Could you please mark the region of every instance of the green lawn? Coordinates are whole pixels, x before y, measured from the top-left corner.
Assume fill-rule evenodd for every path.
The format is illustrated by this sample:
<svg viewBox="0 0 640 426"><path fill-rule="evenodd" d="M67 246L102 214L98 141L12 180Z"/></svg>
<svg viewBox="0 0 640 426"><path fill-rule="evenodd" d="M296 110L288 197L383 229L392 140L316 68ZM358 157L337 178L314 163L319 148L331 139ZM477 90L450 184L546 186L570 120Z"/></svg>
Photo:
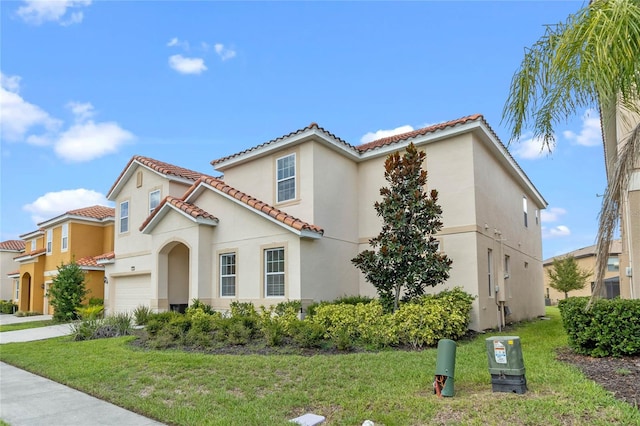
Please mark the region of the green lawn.
<svg viewBox="0 0 640 426"><path fill-rule="evenodd" d="M37 321L33 321L12 324L0 325L0 332L3 332L19 330L49 326L53 325L58 324L52 320L41 320Z"/></svg>
<svg viewBox="0 0 640 426"><path fill-rule="evenodd" d="M210 355L172 351L145 351L128 347L129 337L72 343L68 338L2 345L1 360L71 386L168 424L189 425L286 425L288 419L310 412L326 416L328 425L360 425L367 418L379 425L460 424L468 425L503 424L532 425L603 424L640 424L640 411L627 404L620 402L573 367L555 361L554 349L567 344L557 309L551 307L548 312L551 319L532 322L503 334L520 336L529 390L525 395L492 392L485 350L485 335L459 345L457 349L454 398L438 398L433 394L432 386L437 350L414 352L393 351L339 355L298 356Z"/></svg>

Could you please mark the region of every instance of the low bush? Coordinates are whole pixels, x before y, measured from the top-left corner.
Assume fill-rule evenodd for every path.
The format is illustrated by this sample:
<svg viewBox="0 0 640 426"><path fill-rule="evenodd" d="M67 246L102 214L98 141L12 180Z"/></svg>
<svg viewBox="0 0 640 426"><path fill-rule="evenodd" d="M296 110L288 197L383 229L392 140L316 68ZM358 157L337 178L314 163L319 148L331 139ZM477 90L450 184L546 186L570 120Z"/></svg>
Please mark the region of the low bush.
<svg viewBox="0 0 640 426"><path fill-rule="evenodd" d="M559 307L564 328L567 333L569 345L575 352L596 357L614 356L616 357L640 354L640 305L640 300L614 299L601 299L596 301L588 312L586 308L588 297L572 297L559 301Z"/></svg>
<svg viewBox="0 0 640 426"><path fill-rule="evenodd" d="M149 320L152 313L150 307L143 305L139 305L134 309L133 313L134 323L141 326L147 324Z"/></svg>
<svg viewBox="0 0 640 426"><path fill-rule="evenodd" d="M0 313L7 314L12 314L16 312L18 308L16 304L11 301L7 300L6 301L2 300L4 301L0 301Z"/></svg>
<svg viewBox="0 0 640 426"><path fill-rule="evenodd" d="M124 313L120 313L115 315L104 318L98 318L94 316L88 316L77 322L71 324L72 333L71 334L73 340L78 341L123 336L131 334L131 315Z"/></svg>
<svg viewBox="0 0 640 426"><path fill-rule="evenodd" d="M104 311L104 305L89 305L77 308L76 311L78 315L81 320L95 319L102 318Z"/></svg>

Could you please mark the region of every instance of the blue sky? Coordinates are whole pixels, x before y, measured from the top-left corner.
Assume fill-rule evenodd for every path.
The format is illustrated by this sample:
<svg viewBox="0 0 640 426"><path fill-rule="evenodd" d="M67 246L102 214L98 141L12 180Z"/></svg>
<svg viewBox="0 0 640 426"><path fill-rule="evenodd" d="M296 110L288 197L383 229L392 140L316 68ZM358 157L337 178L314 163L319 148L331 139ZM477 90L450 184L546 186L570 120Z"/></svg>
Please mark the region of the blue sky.
<svg viewBox="0 0 640 426"><path fill-rule="evenodd" d="M37 228L36 223L77 207L107 203L105 195L132 155L143 155L213 175L209 161L262 143L315 122L353 145L398 129L408 130L480 112L506 144L510 131L500 120L512 76L528 47L544 33L544 25L558 23L585 4L579 1L559 2L250 2L80 1L2 1L0 5L2 95L1 102L1 197L0 240L13 239ZM540 144L526 136L510 146L511 152L550 205L543 215L543 258L593 244L597 227L597 216L605 186L603 152L597 111L581 111L574 119L557 127L557 143L553 152L540 154Z"/></svg>

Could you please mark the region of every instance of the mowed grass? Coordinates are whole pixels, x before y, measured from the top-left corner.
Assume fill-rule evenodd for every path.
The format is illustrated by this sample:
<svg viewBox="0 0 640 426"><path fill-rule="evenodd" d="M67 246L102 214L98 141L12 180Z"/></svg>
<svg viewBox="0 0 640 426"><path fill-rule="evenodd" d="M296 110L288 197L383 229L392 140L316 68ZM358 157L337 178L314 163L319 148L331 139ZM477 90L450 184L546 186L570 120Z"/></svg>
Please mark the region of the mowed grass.
<svg viewBox="0 0 640 426"><path fill-rule="evenodd" d="M620 401L581 374L575 367L555 361L555 349L567 345L557 309L549 308L549 319L531 322L502 334L520 336L529 391L523 395L492 392L484 339L495 334L481 335L472 341L460 343L457 348L454 398L437 398L432 387L437 351L433 349L413 352L391 351L337 355L298 356L212 355L174 351L146 351L129 347L131 337L80 342L73 342L66 338L35 342L1 345L0 360L50 378L165 423L180 425L287 425L289 419L311 412L325 416L327 425L360 425L367 418L379 425L425 425L429 424L498 425L583 425L640 424L640 411Z"/></svg>
<svg viewBox="0 0 640 426"><path fill-rule="evenodd" d="M19 323L11 324L0 325L0 332L14 331L19 330L49 326L59 324L51 320L40 320L38 321L32 321Z"/></svg>

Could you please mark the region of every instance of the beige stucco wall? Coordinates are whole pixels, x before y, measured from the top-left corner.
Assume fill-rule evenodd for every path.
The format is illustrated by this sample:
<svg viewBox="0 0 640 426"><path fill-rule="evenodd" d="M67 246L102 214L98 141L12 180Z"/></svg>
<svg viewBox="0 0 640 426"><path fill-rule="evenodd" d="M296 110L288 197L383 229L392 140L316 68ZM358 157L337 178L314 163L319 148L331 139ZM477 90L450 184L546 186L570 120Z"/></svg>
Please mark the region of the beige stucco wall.
<svg viewBox="0 0 640 426"><path fill-rule="evenodd" d="M14 251L10 251L0 250L0 300L15 300L15 279L7 277L7 273L18 271L20 265L12 259L21 253Z"/></svg>

